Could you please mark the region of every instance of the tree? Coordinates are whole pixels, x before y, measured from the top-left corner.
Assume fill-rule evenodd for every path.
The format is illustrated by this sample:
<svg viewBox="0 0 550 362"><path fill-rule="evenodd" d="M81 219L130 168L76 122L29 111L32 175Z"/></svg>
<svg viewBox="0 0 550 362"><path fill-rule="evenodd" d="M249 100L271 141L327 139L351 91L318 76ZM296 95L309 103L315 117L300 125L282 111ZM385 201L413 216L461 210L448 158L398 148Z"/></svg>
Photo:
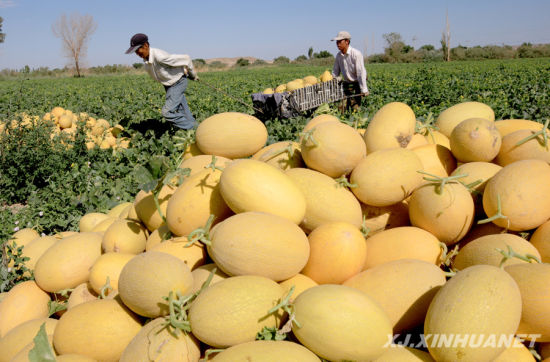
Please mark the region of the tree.
<svg viewBox="0 0 550 362"><path fill-rule="evenodd" d="M284 56L280 56L274 59L274 63L279 64L289 63L290 61L290 59L288 57Z"/></svg>
<svg viewBox="0 0 550 362"><path fill-rule="evenodd" d="M385 49L385 54L391 58L396 61L400 60L401 56L404 52L405 46L406 46L401 35L398 33L393 32L391 33L383 34L383 37L387 44L387 46Z"/></svg>
<svg viewBox="0 0 550 362"><path fill-rule="evenodd" d="M328 58L333 57L332 53L326 50L323 50L318 53L314 53L313 57L316 58Z"/></svg>
<svg viewBox="0 0 550 362"><path fill-rule="evenodd" d="M311 59L313 55L313 47L310 47L308 50L308 58Z"/></svg>
<svg viewBox="0 0 550 362"><path fill-rule="evenodd" d="M250 63L248 59L240 58L239 58L236 63L237 66L248 66Z"/></svg>
<svg viewBox="0 0 550 362"><path fill-rule="evenodd" d="M442 35L442 38L441 43L445 61L450 61L451 59L450 54L450 40L451 36L450 33L450 29L448 17L448 11L446 11L446 28Z"/></svg>
<svg viewBox="0 0 550 362"><path fill-rule="evenodd" d="M297 62L299 62L306 61L308 59L305 55L301 55L295 58L296 63Z"/></svg>
<svg viewBox="0 0 550 362"><path fill-rule="evenodd" d="M97 25L90 14L82 16L77 13L73 13L69 18L63 13L52 26L52 31L56 37L61 38L63 46L63 51L66 57L71 59L74 64L78 77L81 76L80 72L82 63L86 56L87 46L91 36L95 32Z"/></svg>
<svg viewBox="0 0 550 362"><path fill-rule="evenodd" d="M5 33L2 32L2 27L3 19L4 18L0 17L0 43L3 43L5 39Z"/></svg>
<svg viewBox="0 0 550 362"><path fill-rule="evenodd" d="M435 47L434 46L430 44L425 44L427 45L423 45L418 49L422 50L429 51L435 50Z"/></svg>

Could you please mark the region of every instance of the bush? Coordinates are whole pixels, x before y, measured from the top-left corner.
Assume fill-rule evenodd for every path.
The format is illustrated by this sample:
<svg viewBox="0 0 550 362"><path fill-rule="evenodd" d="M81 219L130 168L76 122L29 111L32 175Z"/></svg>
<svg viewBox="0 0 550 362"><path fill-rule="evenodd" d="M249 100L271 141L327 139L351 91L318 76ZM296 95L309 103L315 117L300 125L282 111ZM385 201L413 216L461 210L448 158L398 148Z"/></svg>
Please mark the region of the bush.
<svg viewBox="0 0 550 362"><path fill-rule="evenodd" d="M238 67L241 67L250 65L249 59L239 58L236 63L235 65Z"/></svg>
<svg viewBox="0 0 550 362"><path fill-rule="evenodd" d="M41 121L34 127L21 126L21 120L19 118L0 135L0 176L1 202L9 204L24 203L33 192L47 185L51 176L63 172L70 167L74 157L74 150L70 150L58 140L50 140L51 126Z"/></svg>
<svg viewBox="0 0 550 362"><path fill-rule="evenodd" d="M275 64L286 64L290 63L290 59L288 57L284 56L280 56L274 59L274 61Z"/></svg>

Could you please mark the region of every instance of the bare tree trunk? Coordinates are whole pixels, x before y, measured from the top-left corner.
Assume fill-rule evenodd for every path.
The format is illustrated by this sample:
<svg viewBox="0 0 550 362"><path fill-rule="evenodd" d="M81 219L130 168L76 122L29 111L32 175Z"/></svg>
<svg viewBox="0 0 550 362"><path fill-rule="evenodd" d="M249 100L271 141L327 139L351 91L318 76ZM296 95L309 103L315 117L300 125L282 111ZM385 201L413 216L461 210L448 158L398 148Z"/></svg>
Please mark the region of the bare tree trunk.
<svg viewBox="0 0 550 362"><path fill-rule="evenodd" d="M450 50L450 27L448 17L448 8L446 11L446 40L445 38L447 54L446 55L446 61L451 61Z"/></svg>
<svg viewBox="0 0 550 362"><path fill-rule="evenodd" d="M98 26L94 21L92 16L88 15L82 16L76 13L71 15L68 20L65 14L63 14L58 19L55 24L52 25L52 30L55 36L61 39L65 56L71 59L75 68L78 77L81 77L81 66L86 54L88 41Z"/></svg>

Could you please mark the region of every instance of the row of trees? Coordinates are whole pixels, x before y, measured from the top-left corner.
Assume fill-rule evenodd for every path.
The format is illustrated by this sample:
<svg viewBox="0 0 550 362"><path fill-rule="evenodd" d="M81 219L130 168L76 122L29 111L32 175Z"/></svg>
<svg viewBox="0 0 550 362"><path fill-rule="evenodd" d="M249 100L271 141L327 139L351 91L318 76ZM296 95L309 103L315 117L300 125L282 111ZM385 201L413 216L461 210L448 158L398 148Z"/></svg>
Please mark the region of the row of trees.
<svg viewBox="0 0 550 362"><path fill-rule="evenodd" d="M518 47L514 47L506 45L500 46L494 45L467 47L460 45L454 47L450 47L450 35L444 33L441 42L441 48L437 49L432 45L424 45L417 49L412 46L405 43L402 37L399 33L389 33L383 35L386 45L383 54L375 54L368 57L367 61L371 63L423 62L434 61L465 60L504 59L546 57L550 57L550 44L534 45L530 43L525 43Z"/></svg>

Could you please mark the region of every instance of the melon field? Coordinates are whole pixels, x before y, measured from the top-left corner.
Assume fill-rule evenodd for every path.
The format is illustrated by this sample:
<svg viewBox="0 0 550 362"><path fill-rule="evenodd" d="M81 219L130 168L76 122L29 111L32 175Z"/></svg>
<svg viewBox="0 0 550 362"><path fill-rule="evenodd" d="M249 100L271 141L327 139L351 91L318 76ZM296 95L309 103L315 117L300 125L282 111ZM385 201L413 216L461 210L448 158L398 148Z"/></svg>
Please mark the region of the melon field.
<svg viewBox="0 0 550 362"><path fill-rule="evenodd" d="M327 67L298 65L256 67L200 73L201 81L188 83L187 100L199 126L192 131L177 130L161 118L165 90L146 75L115 75L78 78L16 78L0 80L0 361L412 361L550 361L550 63L547 58L518 60L413 64L367 64L369 95L358 112L340 112L336 104L327 104L291 119L264 119L252 109L251 94L307 77L312 83Z"/></svg>

